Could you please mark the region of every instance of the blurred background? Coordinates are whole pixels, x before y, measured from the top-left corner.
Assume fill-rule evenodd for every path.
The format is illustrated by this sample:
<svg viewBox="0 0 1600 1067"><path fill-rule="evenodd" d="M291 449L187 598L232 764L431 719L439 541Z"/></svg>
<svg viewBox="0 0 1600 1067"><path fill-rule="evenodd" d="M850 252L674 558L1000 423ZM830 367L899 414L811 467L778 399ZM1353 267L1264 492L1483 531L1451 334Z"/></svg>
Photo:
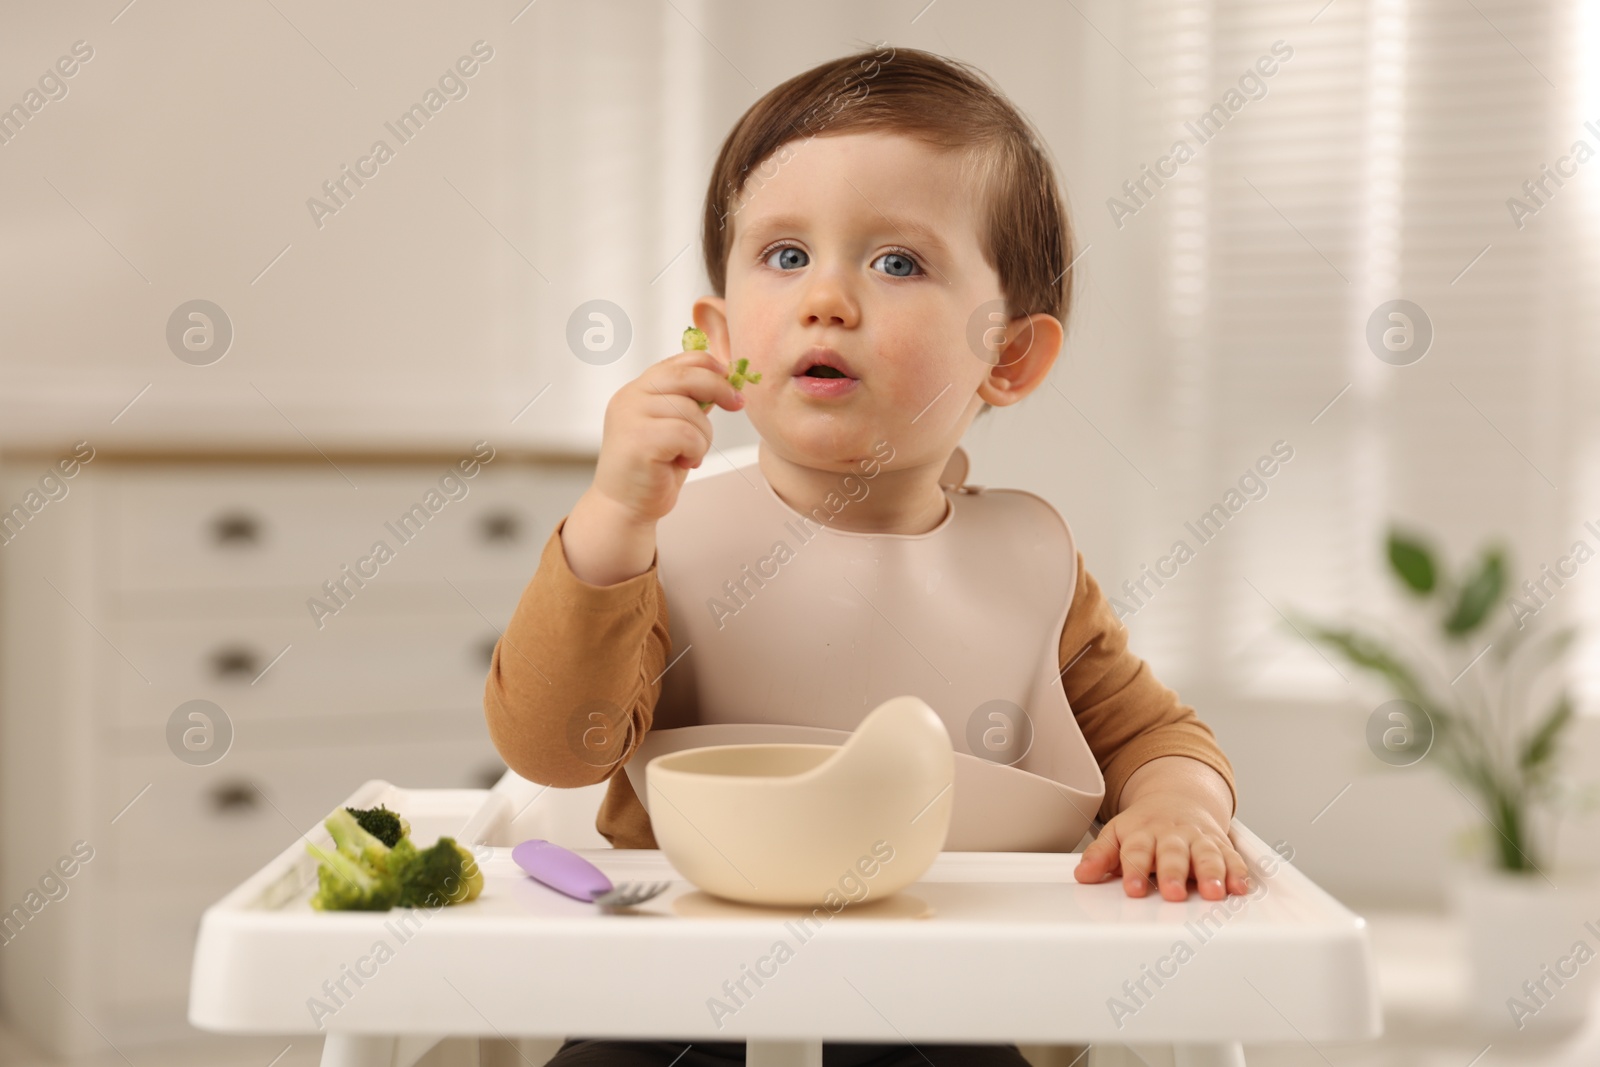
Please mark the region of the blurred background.
<svg viewBox="0 0 1600 1067"><path fill-rule="evenodd" d="M815 63L885 41L975 63L1036 123L1057 163L1079 244L1069 342L1046 388L971 428L969 483L1030 489L1057 505L1149 665L1212 725L1237 771L1240 820L1373 925L1390 1034L1374 1046L1251 1050L1253 1063L1600 1063L1575 991L1560 1002L1569 1022L1490 1037L1480 981L1496 935L1528 941L1516 917L1565 915L1536 953L1587 937L1571 916L1600 919L1591 858L1600 850L1591 779L1600 742L1600 376L1600 4L1579 0L1079 0L978 5L947 0L793 5L686 0L314 4L300 0L9 3L0 12L0 909L20 906L79 841L93 854L47 903L6 928L0 959L1 1062L266 1062L288 1042L205 1041L183 1018L198 915L370 777L413 786L484 788L502 773L480 707L487 659L552 529L589 483L607 399L651 363L675 352L694 297L709 291L698 240L709 169L730 126L764 92ZM1452 714L1479 715L1489 786L1449 767ZM1407 692L1373 649L1425 667L1430 698ZM748 421L716 409L718 448L755 443ZM365 583L345 579L381 538L398 549ZM317 1043L296 1041L280 1062L315 1062Z"/></svg>

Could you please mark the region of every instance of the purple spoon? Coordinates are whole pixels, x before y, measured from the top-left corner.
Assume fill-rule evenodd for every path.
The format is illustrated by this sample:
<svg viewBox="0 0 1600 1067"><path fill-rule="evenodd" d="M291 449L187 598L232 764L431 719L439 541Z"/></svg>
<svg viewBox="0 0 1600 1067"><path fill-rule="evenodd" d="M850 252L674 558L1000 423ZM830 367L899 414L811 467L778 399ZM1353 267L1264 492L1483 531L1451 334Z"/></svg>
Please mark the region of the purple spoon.
<svg viewBox="0 0 1600 1067"><path fill-rule="evenodd" d="M511 856L518 866L537 881L559 892L585 902L592 902L599 896L612 890L614 885L603 872L582 857L571 851L544 839L529 839L515 846Z"/></svg>

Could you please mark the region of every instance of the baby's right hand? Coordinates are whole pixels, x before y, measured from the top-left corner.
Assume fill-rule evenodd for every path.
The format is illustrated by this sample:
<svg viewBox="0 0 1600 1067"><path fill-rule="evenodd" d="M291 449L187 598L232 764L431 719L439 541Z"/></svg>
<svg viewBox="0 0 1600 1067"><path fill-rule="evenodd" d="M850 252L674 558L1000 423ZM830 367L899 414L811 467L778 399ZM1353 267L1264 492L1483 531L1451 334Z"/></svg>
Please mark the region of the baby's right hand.
<svg viewBox="0 0 1600 1067"><path fill-rule="evenodd" d="M699 407L701 402L711 402L732 411L744 407L744 398L727 379L727 367L706 351L685 351L650 366L641 375L618 390L607 405L602 442L592 489L616 502L640 524L654 523L672 510L689 469L699 466L711 446L712 430L708 414Z"/></svg>

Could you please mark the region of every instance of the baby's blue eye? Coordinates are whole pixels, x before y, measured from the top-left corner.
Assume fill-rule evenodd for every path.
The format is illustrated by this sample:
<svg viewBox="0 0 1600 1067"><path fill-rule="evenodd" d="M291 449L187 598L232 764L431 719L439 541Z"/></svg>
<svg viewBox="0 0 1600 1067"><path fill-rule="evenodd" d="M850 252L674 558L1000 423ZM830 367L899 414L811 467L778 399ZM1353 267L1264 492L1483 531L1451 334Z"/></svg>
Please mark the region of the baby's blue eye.
<svg viewBox="0 0 1600 1067"><path fill-rule="evenodd" d="M809 261L807 254L800 248L790 245L783 245L772 249L765 258L764 263L785 271L805 266ZM886 271L891 277L911 277L922 272L915 259L903 252L892 251L882 254L874 263L888 260ZM772 263L773 257L778 257L778 263Z"/></svg>
<svg viewBox="0 0 1600 1067"><path fill-rule="evenodd" d="M916 266L915 260L901 252L887 252L878 260L890 260L889 274L895 277L908 277L913 276L912 271ZM905 274L897 272L903 267L907 270Z"/></svg>
<svg viewBox="0 0 1600 1067"><path fill-rule="evenodd" d="M768 262L772 259L772 255L777 255L781 256L790 254L804 257L805 253L800 249L794 246L783 246L774 250L767 258ZM804 266L805 262L796 263L791 259L787 261L787 267L793 267ZM779 269L785 269L785 267L780 266Z"/></svg>

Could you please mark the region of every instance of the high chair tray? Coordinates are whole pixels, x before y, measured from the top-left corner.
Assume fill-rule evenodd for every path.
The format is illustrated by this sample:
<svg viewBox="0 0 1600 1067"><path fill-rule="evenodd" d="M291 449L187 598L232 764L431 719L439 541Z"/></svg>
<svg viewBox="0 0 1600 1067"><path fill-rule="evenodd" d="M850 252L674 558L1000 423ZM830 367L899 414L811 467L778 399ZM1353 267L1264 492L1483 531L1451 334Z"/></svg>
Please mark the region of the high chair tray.
<svg viewBox="0 0 1600 1067"><path fill-rule="evenodd" d="M678 875L658 850L579 849L612 880L671 880L678 884L629 914L608 914L534 882L512 862L510 845L475 847L486 878L481 896L470 904L369 913L313 911L316 866L299 838L202 917L192 974L189 1020L201 1029L239 1033L428 1034L786 1040L825 1037L836 1041L1065 1042L1293 1042L1367 1039L1382 1033L1366 925L1235 821L1233 835L1257 883L1251 896L1210 903L1192 891L1186 902L1126 897L1119 881L1083 886L1073 880L1076 853L946 852L885 911L855 904L797 919L793 912L688 907L706 897ZM410 790L371 780L344 803L361 808L383 803L405 815L420 846L448 833L466 844L478 839L495 797L485 790Z"/></svg>

